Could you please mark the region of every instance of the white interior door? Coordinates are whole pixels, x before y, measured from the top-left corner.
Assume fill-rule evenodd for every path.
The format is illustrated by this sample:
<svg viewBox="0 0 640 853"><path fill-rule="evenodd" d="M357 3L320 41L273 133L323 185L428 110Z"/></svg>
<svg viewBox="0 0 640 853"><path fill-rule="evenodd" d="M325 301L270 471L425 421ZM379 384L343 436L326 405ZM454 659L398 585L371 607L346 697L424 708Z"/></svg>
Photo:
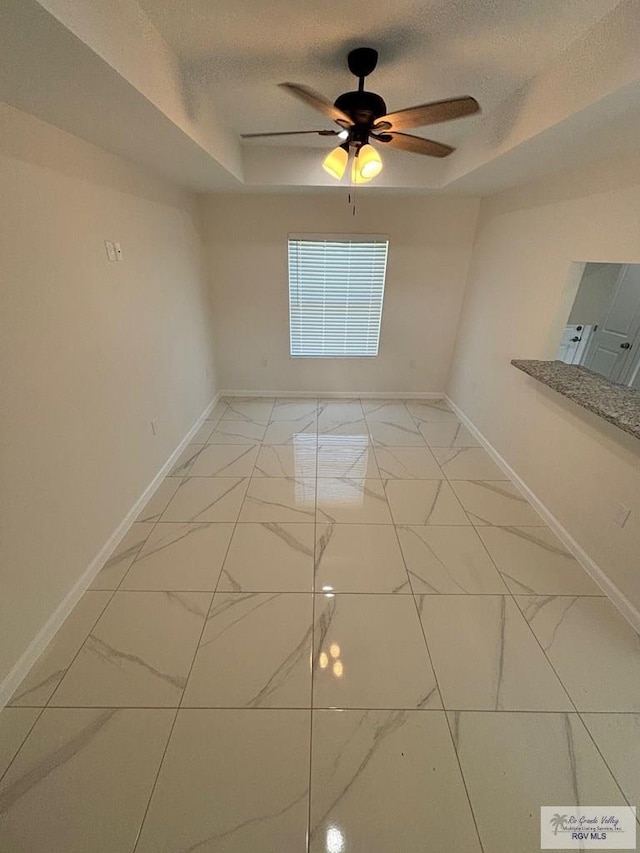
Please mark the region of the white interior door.
<svg viewBox="0 0 640 853"><path fill-rule="evenodd" d="M556 359L569 364L581 364L583 356L588 344L593 327L589 325L582 325L568 324L565 328L559 349Z"/></svg>
<svg viewBox="0 0 640 853"><path fill-rule="evenodd" d="M636 390L640 390L640 331L639 331L629 353L627 362L625 365L625 370L621 377L621 382L626 385Z"/></svg>
<svg viewBox="0 0 640 853"><path fill-rule="evenodd" d="M621 270L612 302L603 321L594 332L583 362L584 366L614 381L621 381L635 355L635 342L640 330L640 265L624 265Z"/></svg>

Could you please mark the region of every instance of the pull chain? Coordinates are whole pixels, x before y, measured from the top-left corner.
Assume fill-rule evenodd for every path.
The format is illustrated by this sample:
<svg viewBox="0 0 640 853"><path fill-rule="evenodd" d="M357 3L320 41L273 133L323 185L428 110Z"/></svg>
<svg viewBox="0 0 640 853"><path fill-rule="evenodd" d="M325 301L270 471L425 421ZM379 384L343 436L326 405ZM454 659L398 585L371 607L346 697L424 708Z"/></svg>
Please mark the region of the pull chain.
<svg viewBox="0 0 640 853"><path fill-rule="evenodd" d="M356 151L350 170L350 187L348 195L348 203L351 207L352 211L352 215L355 217L357 212L356 201L356 185L354 182L353 176L355 171L355 158L358 156Z"/></svg>

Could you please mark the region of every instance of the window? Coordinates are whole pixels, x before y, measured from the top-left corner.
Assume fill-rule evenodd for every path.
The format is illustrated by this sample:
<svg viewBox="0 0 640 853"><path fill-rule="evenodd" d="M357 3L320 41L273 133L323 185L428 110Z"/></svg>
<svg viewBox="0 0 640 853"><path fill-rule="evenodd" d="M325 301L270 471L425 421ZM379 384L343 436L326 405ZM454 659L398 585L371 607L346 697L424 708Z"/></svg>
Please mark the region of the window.
<svg viewBox="0 0 640 853"><path fill-rule="evenodd" d="M388 246L388 238L380 236L344 235L290 235L289 242L290 353L292 357L366 357L377 356L378 352Z"/></svg>

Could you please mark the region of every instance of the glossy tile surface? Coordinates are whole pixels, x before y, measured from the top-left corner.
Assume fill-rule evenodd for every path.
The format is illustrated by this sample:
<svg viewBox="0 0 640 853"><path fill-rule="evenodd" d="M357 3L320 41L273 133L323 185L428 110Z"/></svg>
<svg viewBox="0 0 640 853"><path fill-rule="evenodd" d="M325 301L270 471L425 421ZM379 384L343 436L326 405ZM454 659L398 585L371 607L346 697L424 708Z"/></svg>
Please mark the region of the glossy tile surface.
<svg viewBox="0 0 640 853"><path fill-rule="evenodd" d="M161 518L161 522L227 522L236 521L244 499L249 480L245 478L223 478L194 477L185 479L168 505Z"/></svg>
<svg viewBox="0 0 640 853"><path fill-rule="evenodd" d="M11 705L31 706L42 707L46 704L59 684L73 660L111 599L111 593L100 591L88 591L81 599L20 685L11 700Z"/></svg>
<svg viewBox="0 0 640 853"><path fill-rule="evenodd" d="M243 522L306 522L313 521L315 513L315 478L300 479L294 478L253 478L249 484L239 520Z"/></svg>
<svg viewBox="0 0 640 853"><path fill-rule="evenodd" d="M640 711L640 638L607 598L599 597L573 597L569 596L521 597L516 599L539 642L561 678L578 710L591 711Z"/></svg>
<svg viewBox="0 0 640 853"><path fill-rule="evenodd" d="M310 716L307 710L250 710L181 710L179 714L151 801L136 853L171 853L208 850L223 853L244 853L254 851L305 851L308 814Z"/></svg>
<svg viewBox="0 0 640 853"><path fill-rule="evenodd" d="M122 580L131 565L138 555L154 527L154 522L148 522L142 523L138 522L133 524L97 575L90 588L94 590L115 590Z"/></svg>
<svg viewBox="0 0 640 853"><path fill-rule="evenodd" d="M449 714L454 740L484 849L493 853L540 853L540 805L585 804L625 805L624 798L577 714L553 713L486 713L457 712Z"/></svg>
<svg viewBox="0 0 640 853"><path fill-rule="evenodd" d="M120 588L124 590L215 591L234 527L231 523L204 522L190 523L178 523L166 522L156 526L123 580Z"/></svg>
<svg viewBox="0 0 640 853"><path fill-rule="evenodd" d="M414 418L418 423L422 422L433 423L459 423L455 414L444 400L430 399L417 401L412 400L407 402L407 408Z"/></svg>
<svg viewBox="0 0 640 853"><path fill-rule="evenodd" d="M326 436L329 437L359 437L364 441L370 441L369 426L367 422L363 418L336 420L318 419L318 430L319 440Z"/></svg>
<svg viewBox="0 0 640 853"><path fill-rule="evenodd" d="M226 409L222 415L221 421L233 420L238 421L245 421L259 425L267 425L270 421L273 404L273 400L232 400L229 401Z"/></svg>
<svg viewBox="0 0 640 853"><path fill-rule="evenodd" d="M169 735L175 712L155 709L75 709L45 709L0 785L0 849L9 853L52 851L63 853L114 853L133 849Z"/></svg>
<svg viewBox="0 0 640 853"><path fill-rule="evenodd" d="M313 587L314 541L314 523L263 522L259 523L240 523L236 526L226 558L217 589L221 591L244 592L310 592Z"/></svg>
<svg viewBox="0 0 640 853"><path fill-rule="evenodd" d="M442 400L229 397L219 401L61 628L0 714L0 849L9 853L282 853L415 853L531 853L539 850L539 805L639 803L640 638Z"/></svg>
<svg viewBox="0 0 640 853"><path fill-rule="evenodd" d="M377 447L375 453L381 477L385 479L443 479L443 473L434 456L427 447L403 447L383 448Z"/></svg>
<svg viewBox="0 0 640 853"><path fill-rule="evenodd" d="M373 448L367 435L357 436L335 436L321 435L319 439L318 454L318 476L324 478L379 478L380 474Z"/></svg>
<svg viewBox="0 0 640 853"><path fill-rule="evenodd" d="M271 414L271 422L296 421L307 418L313 419L317 416L318 404L316 399L282 398L276 398Z"/></svg>
<svg viewBox="0 0 640 853"><path fill-rule="evenodd" d="M28 735L41 712L40 708L5 707L0 713L0 779L1 779Z"/></svg>
<svg viewBox="0 0 640 853"><path fill-rule="evenodd" d="M253 471L258 454L258 445L220 445L207 445L193 462L189 470L189 476L194 477L250 477Z"/></svg>
<svg viewBox="0 0 640 853"><path fill-rule="evenodd" d="M401 424L414 425L413 418L402 401L396 400L362 400L361 402L365 417L368 422L383 422Z"/></svg>
<svg viewBox="0 0 640 853"><path fill-rule="evenodd" d="M403 525L467 525L471 523L450 485L445 480L402 480L395 479L385 481L385 490L389 503L394 522Z"/></svg>
<svg viewBox="0 0 640 853"><path fill-rule="evenodd" d="M179 454L169 475L175 477L187 475L193 462L206 447L207 445L202 442L200 443L192 442ZM213 424L210 427L212 430Z"/></svg>
<svg viewBox="0 0 640 853"><path fill-rule="evenodd" d="M315 435L301 435L295 437L291 444L285 445L269 445L261 447L253 472L253 477L281 477L307 479L316 477L317 441Z"/></svg>
<svg viewBox="0 0 640 853"><path fill-rule="evenodd" d="M335 850L375 853L429 849L465 853L481 853L480 845L445 717L442 712L351 710L314 712L311 803L311 852L319 853ZM432 847L423 847L426 838Z"/></svg>
<svg viewBox="0 0 640 853"><path fill-rule="evenodd" d="M382 481L377 479L320 478L317 483L317 522L384 524L392 524L392 519Z"/></svg>
<svg viewBox="0 0 640 853"><path fill-rule="evenodd" d="M154 494L145 506L139 515L137 521L142 522L157 522L171 499L174 495L182 481L181 477L167 477L162 481Z"/></svg>
<svg viewBox="0 0 640 853"><path fill-rule="evenodd" d="M415 423L403 423L380 421L370 421L369 426L370 433L373 443L378 447L408 447L415 446L425 448L426 444Z"/></svg>
<svg viewBox="0 0 640 853"><path fill-rule="evenodd" d="M485 450L478 447L452 447L450 448L434 448L433 455L448 479L457 480L508 480L506 476Z"/></svg>
<svg viewBox="0 0 640 853"><path fill-rule="evenodd" d="M570 595L604 595L599 587L595 584L552 532L546 528L534 527L484 527L477 527L479 535L510 590L513 594Z"/></svg>
<svg viewBox="0 0 640 853"><path fill-rule="evenodd" d="M319 708L395 708L416 709L441 707L438 691L413 600L407 596L397 595L338 594L329 596L316 596L314 647L314 675L313 704Z"/></svg>
<svg viewBox="0 0 640 853"><path fill-rule="evenodd" d="M424 595L420 601L420 614L446 708L476 710L570 710L572 706L566 693L515 604L509 596L440 596Z"/></svg>
<svg viewBox="0 0 640 853"><path fill-rule="evenodd" d="M586 713L581 715L583 721L601 754L614 775L629 804L636 807L640 801L640 714L626 713Z"/></svg>
<svg viewBox="0 0 640 853"><path fill-rule="evenodd" d="M318 420L320 425L324 425L332 423L343 422L360 421L364 419L365 415L363 406L360 400L356 399L346 400L326 400L320 399L318 406Z"/></svg>
<svg viewBox="0 0 640 853"><path fill-rule="evenodd" d="M216 425L207 439L206 442L210 444L237 444L244 445L253 444L262 440L264 436L266 427L264 424L256 423L250 420L229 420L221 419Z"/></svg>
<svg viewBox="0 0 640 853"><path fill-rule="evenodd" d="M207 593L121 592L116 594L93 629L51 700L54 706L128 707L178 707L212 597Z"/></svg>
<svg viewBox="0 0 640 853"><path fill-rule="evenodd" d="M397 526L398 537L410 579L413 592L417 594L470 594L507 593L507 589L475 530L470 527L434 526Z"/></svg>
<svg viewBox="0 0 640 853"><path fill-rule="evenodd" d="M427 444L431 447L475 447L480 446L478 442L464 425L458 422L433 422L421 421L419 424L419 429Z"/></svg>
<svg viewBox="0 0 640 853"><path fill-rule="evenodd" d="M513 526L544 526L544 522L518 490L509 481L493 480L454 480L451 485L473 524L478 525Z"/></svg>
<svg viewBox="0 0 640 853"><path fill-rule="evenodd" d="M286 593L217 593L214 598L182 702L183 707L230 707L265 708L309 707L311 683L312 598L310 594Z"/></svg>
<svg viewBox="0 0 640 853"><path fill-rule="evenodd" d="M311 414L297 418L287 419L280 421L272 420L266 429L263 438L263 445L275 445L294 444L301 440L301 436L315 438L317 435L317 418L315 414Z"/></svg>
<svg viewBox="0 0 640 853"><path fill-rule="evenodd" d="M315 570L315 589L318 593L323 591L393 593L412 593L395 529L391 525L337 524L319 522L316 527Z"/></svg>

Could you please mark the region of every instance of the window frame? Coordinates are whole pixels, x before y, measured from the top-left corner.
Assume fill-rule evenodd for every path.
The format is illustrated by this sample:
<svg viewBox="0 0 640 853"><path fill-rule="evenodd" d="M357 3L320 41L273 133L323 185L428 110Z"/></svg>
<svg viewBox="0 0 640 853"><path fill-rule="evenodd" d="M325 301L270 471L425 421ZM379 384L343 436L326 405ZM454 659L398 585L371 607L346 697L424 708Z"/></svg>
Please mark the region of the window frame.
<svg viewBox="0 0 640 853"><path fill-rule="evenodd" d="M287 235L287 286L289 305L289 358L294 359L366 359L377 358L380 353L380 342L384 309L390 238L388 234L330 233L316 233L292 232ZM334 243L340 242L351 243L385 243L384 264L382 274L382 280L378 327L375 343L375 352L363 353L312 354L294 353L292 318L293 301L292 295L291 256L291 244L297 241L305 242Z"/></svg>

